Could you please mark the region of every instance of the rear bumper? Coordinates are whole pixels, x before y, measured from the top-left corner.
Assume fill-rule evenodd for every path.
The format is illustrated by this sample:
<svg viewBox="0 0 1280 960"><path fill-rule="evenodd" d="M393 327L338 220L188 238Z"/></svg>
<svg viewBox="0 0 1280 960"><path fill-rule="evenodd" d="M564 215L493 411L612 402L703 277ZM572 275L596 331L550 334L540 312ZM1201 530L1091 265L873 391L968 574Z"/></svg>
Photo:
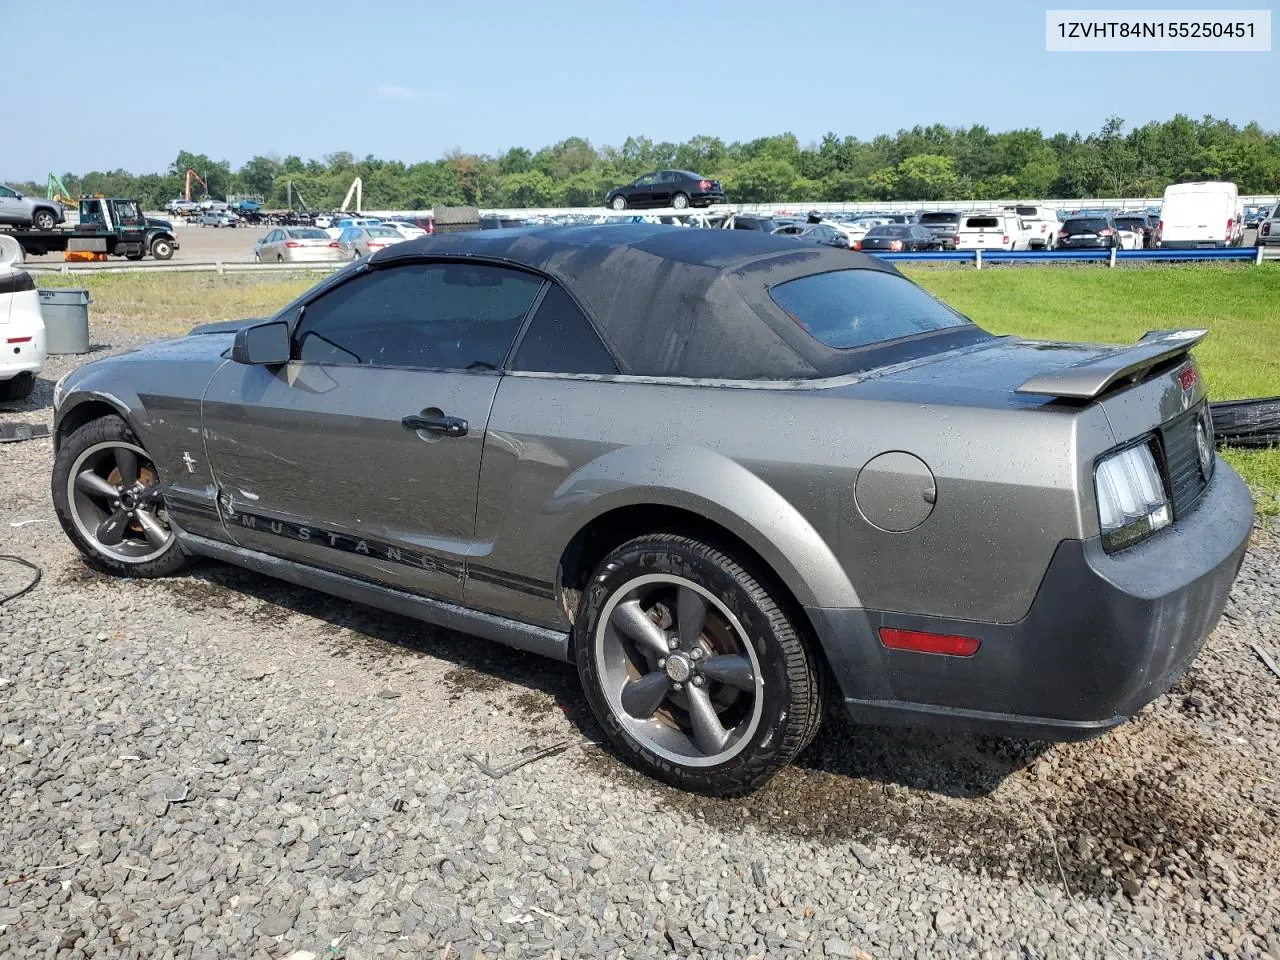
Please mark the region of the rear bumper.
<svg viewBox="0 0 1280 960"><path fill-rule="evenodd" d="M1060 740L1087 738L1120 724L1172 686L1195 658L1220 617L1246 551L1254 510L1247 486L1221 461L1196 511L1149 540L1112 556L1103 552L1098 539L1062 542L1053 556L1031 608L1022 620L1007 624L952 620L862 609L806 608L852 716L859 722L947 727L1004 735ZM955 657L884 648L877 633L882 626L976 637L982 644L972 657Z"/></svg>
<svg viewBox="0 0 1280 960"><path fill-rule="evenodd" d="M726 202L724 193L703 193L694 193L690 198L690 204L697 206L707 206L715 204L723 204Z"/></svg>
<svg viewBox="0 0 1280 960"><path fill-rule="evenodd" d="M1171 241L1162 239L1159 246L1164 249L1222 249L1228 246L1227 242L1219 240L1179 240Z"/></svg>

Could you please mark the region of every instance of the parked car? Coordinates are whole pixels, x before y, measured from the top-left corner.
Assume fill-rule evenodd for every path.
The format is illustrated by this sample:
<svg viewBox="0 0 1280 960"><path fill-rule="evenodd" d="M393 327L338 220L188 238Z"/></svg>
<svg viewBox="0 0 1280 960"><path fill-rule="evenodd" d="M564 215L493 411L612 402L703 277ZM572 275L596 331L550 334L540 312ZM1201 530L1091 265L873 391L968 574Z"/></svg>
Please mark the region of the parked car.
<svg viewBox="0 0 1280 960"><path fill-rule="evenodd" d="M254 247L254 258L255 262L304 262L337 261L345 259L337 241L330 238L326 231L313 227L289 227L270 230Z"/></svg>
<svg viewBox="0 0 1280 960"><path fill-rule="evenodd" d="M1244 225L1246 229L1250 229L1258 227L1264 219L1266 219L1270 211L1270 207L1262 206L1252 205L1245 208L1244 213Z"/></svg>
<svg viewBox="0 0 1280 960"><path fill-rule="evenodd" d="M324 227L331 238L338 239L349 227L370 227L382 225L383 221L379 218L351 217L341 217L333 219ZM317 217L316 226L321 227L319 219Z"/></svg>
<svg viewBox="0 0 1280 960"><path fill-rule="evenodd" d="M1033 204L1019 204L1007 209L1018 217L1026 234L1027 249L1035 249L1052 250L1055 244L1057 235L1061 227L1061 223L1055 210Z"/></svg>
<svg viewBox="0 0 1280 960"><path fill-rule="evenodd" d="M616 210L643 207L667 207L680 209L692 206L705 206L726 201L720 182L688 171L672 170L660 170L640 177L631 183L611 190L606 196L605 205Z"/></svg>
<svg viewBox="0 0 1280 960"><path fill-rule="evenodd" d="M852 245L844 233L828 223L818 223L816 224L801 224L802 230L798 237L803 242L807 242L844 249L851 249Z"/></svg>
<svg viewBox="0 0 1280 960"><path fill-rule="evenodd" d="M737 230L752 230L772 233L782 225L776 219L758 215L736 214L731 217L731 221L726 221L725 225ZM802 228L808 225L803 223L793 224Z"/></svg>
<svg viewBox="0 0 1280 960"><path fill-rule="evenodd" d="M386 247L399 243L405 242L405 237L395 229L384 225L375 226L350 226L343 230L337 240L341 259L355 259L366 256Z"/></svg>
<svg viewBox="0 0 1280 960"><path fill-rule="evenodd" d="M1135 234L1139 240L1129 248L1141 249L1150 248L1155 245L1156 230L1144 213L1121 213L1113 218L1117 229Z"/></svg>
<svg viewBox="0 0 1280 960"><path fill-rule="evenodd" d="M31 394L46 359L45 327L38 294L32 276L15 263L0 263L0 346L0 404L23 400Z"/></svg>
<svg viewBox="0 0 1280 960"><path fill-rule="evenodd" d="M1226 182L1194 182L1172 185L1166 188L1157 230L1159 247L1168 248L1220 248L1240 245L1243 238L1243 209L1235 183Z"/></svg>
<svg viewBox="0 0 1280 960"><path fill-rule="evenodd" d="M64 531L94 569L136 579L172 574L200 555L575 663L592 713L619 753L657 778L705 793L740 793L760 785L814 739L828 694L861 721L943 725L1045 739L1097 736L1131 716L1183 675L1220 617L1246 549L1254 516L1248 487L1213 451L1205 386L1190 351L1206 331L1158 331L1129 346L1054 345L991 335L876 258L747 231L686 231L648 223L447 234L401 243L330 275L268 320L231 321L76 367L55 392L52 503Z"/></svg>
<svg viewBox="0 0 1280 960"><path fill-rule="evenodd" d="M1057 246L1062 249L1090 249L1120 247L1121 243L1115 223L1109 216L1073 216L1063 223L1057 237Z"/></svg>
<svg viewBox="0 0 1280 960"><path fill-rule="evenodd" d="M51 230L59 224L65 222L65 215L62 206L55 201L34 197L27 197L10 187L0 184L0 224L4 224L40 230Z"/></svg>
<svg viewBox="0 0 1280 960"><path fill-rule="evenodd" d="M1011 211L997 211L993 212L967 214L962 217L956 235L955 248L962 250L999 250L1010 251L1028 249L1028 236L1016 214Z"/></svg>
<svg viewBox="0 0 1280 960"><path fill-rule="evenodd" d="M873 227L860 240L855 242L854 249L863 252L918 252L942 249L942 242L934 233L925 227L917 224L887 224Z"/></svg>
<svg viewBox="0 0 1280 960"><path fill-rule="evenodd" d="M427 235L428 231L411 222L402 220L384 220L382 225L395 230L405 239L415 239Z"/></svg>
<svg viewBox="0 0 1280 960"><path fill-rule="evenodd" d="M1279 202L1259 224L1255 242L1255 246L1268 247L1266 246L1280 245L1280 203Z"/></svg>
<svg viewBox="0 0 1280 960"><path fill-rule="evenodd" d="M217 228L225 227L234 228L238 226L238 217L226 210L206 210L199 215L197 222L200 226L205 227L211 226Z"/></svg>
<svg viewBox="0 0 1280 960"><path fill-rule="evenodd" d="M177 198L167 202L165 206L165 211L174 215L181 216L192 216L199 212L199 204L194 201L189 201L181 198Z"/></svg>
<svg viewBox="0 0 1280 960"><path fill-rule="evenodd" d="M957 211L930 211L919 214L918 223L930 231L942 244L941 249L955 249L958 241L959 227L964 215Z"/></svg>

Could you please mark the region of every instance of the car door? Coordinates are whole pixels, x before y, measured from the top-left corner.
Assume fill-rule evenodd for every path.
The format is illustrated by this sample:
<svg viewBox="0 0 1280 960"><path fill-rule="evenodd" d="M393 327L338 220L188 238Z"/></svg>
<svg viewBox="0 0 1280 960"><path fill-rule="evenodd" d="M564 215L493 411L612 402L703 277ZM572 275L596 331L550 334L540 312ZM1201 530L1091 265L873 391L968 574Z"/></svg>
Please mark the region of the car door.
<svg viewBox="0 0 1280 960"><path fill-rule="evenodd" d="M227 535L242 547L436 597L461 598L467 559L477 550L474 540L477 483L486 426L506 355L544 282L534 275L495 265L440 261L400 263L356 270L293 313L292 360L273 367L226 363L214 376L203 399L203 428Z"/></svg>
<svg viewBox="0 0 1280 960"><path fill-rule="evenodd" d="M652 204L657 207L667 207L671 206L672 199L677 188L678 182L677 175L672 171L660 171L657 175L657 180L652 190Z"/></svg>
<svg viewBox="0 0 1280 960"><path fill-rule="evenodd" d="M7 223L17 223L24 222L20 212L21 205L16 192L4 186L0 186L0 222Z"/></svg>
<svg viewBox="0 0 1280 960"><path fill-rule="evenodd" d="M629 205L638 206L652 206L655 202L655 197L658 190L658 173L653 173L639 178L634 182L629 192L628 201Z"/></svg>

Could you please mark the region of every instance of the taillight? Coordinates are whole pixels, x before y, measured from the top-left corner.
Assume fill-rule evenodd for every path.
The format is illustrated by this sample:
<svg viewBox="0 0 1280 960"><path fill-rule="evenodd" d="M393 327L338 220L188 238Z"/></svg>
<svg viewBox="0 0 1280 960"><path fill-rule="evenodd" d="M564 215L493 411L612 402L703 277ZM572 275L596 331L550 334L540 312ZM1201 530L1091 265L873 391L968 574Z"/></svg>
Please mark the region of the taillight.
<svg viewBox="0 0 1280 960"><path fill-rule="evenodd" d="M297 241L289 240L291 241L286 241L285 246L287 248L298 248L303 246L303 244Z"/></svg>
<svg viewBox="0 0 1280 960"><path fill-rule="evenodd" d="M5 339L7 344L17 344L31 342L34 338L31 336L27 336L23 337L13 337Z"/></svg>
<svg viewBox="0 0 1280 960"><path fill-rule="evenodd" d="M960 236L957 234L952 237L953 245L958 245L960 241Z"/></svg>
<svg viewBox="0 0 1280 960"><path fill-rule="evenodd" d="M901 240L892 240L889 249L894 252L901 251L903 247L903 244Z"/></svg>
<svg viewBox="0 0 1280 960"><path fill-rule="evenodd" d="M711 181L703 179L699 183L699 189L703 191L709 191L711 188Z"/></svg>
<svg viewBox="0 0 1280 960"><path fill-rule="evenodd" d="M379 249L383 248L388 244L376 242L370 242L366 245L371 249Z"/></svg>
<svg viewBox="0 0 1280 960"><path fill-rule="evenodd" d="M327 245L331 248L339 248L339 244L337 240L331 242Z"/></svg>
<svg viewBox="0 0 1280 960"><path fill-rule="evenodd" d="M1068 239L1069 235L1065 229L1063 229L1058 232L1058 239Z"/></svg>
<svg viewBox="0 0 1280 960"><path fill-rule="evenodd" d="M853 244L853 250L860 252L862 248L862 244L861 240L855 240Z"/></svg>
<svg viewBox="0 0 1280 960"><path fill-rule="evenodd" d="M1158 243L1162 239L1163 225L1163 221L1162 219L1158 221L1158 223L1156 230L1156 239Z"/></svg>
<svg viewBox="0 0 1280 960"><path fill-rule="evenodd" d="M1007 244L1011 241L1008 235L1003 235L1002 238L1002 244Z"/></svg>
<svg viewBox="0 0 1280 960"><path fill-rule="evenodd" d="M1226 227L1225 238L1230 239L1232 233L1233 223L1233 218L1229 218L1227 222Z"/></svg>
<svg viewBox="0 0 1280 960"><path fill-rule="evenodd" d="M1113 230L1110 228L1104 228L1098 232L1098 235L1104 237L1108 237L1113 235Z"/></svg>

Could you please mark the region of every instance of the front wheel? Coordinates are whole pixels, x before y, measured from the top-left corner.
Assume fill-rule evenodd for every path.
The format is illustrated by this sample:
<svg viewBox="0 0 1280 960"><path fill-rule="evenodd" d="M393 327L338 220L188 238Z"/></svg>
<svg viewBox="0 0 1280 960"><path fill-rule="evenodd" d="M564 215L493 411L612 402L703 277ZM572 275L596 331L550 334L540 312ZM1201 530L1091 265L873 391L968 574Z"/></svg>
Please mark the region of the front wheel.
<svg viewBox="0 0 1280 960"><path fill-rule="evenodd" d="M171 259L174 253L174 248L172 242L163 238L158 238L152 242L151 253L154 259L159 260L167 260Z"/></svg>
<svg viewBox="0 0 1280 960"><path fill-rule="evenodd" d="M43 231L52 230L56 223L54 215L50 210L41 209L36 211L33 216L33 225L35 229Z"/></svg>
<svg viewBox="0 0 1280 960"><path fill-rule="evenodd" d="M576 662L590 707L615 746L629 762L654 777L681 788L714 795L740 794L759 787L807 746L816 734L821 714L820 671L776 586L713 545L681 536L659 533L627 542L605 557L583 593L575 622Z"/></svg>
<svg viewBox="0 0 1280 960"><path fill-rule="evenodd" d="M174 574L188 562L168 520L158 469L129 426L120 417L112 415L93 420L77 429L61 445L54 459L51 491L55 512L62 527L91 567L117 576L150 578Z"/></svg>
<svg viewBox="0 0 1280 960"><path fill-rule="evenodd" d="M611 205L612 209L620 211L626 209L627 203L625 196L617 196L612 200Z"/></svg>

